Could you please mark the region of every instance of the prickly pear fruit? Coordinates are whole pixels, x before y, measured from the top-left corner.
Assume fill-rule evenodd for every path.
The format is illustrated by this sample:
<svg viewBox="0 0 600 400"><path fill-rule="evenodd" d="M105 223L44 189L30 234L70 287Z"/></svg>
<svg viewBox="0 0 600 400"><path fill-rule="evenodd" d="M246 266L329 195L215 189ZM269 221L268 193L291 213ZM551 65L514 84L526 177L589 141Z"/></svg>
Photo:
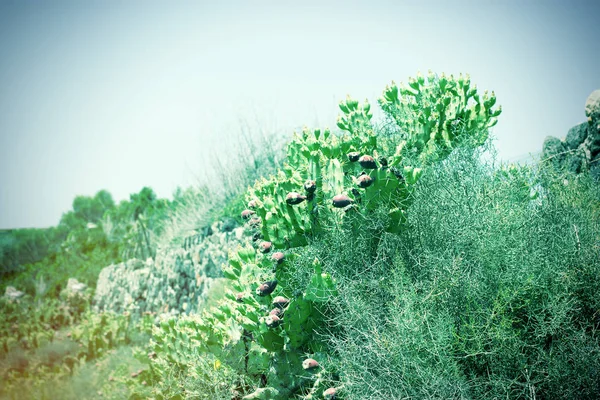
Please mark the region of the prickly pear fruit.
<svg viewBox="0 0 600 400"><path fill-rule="evenodd" d="M333 202L333 206L337 208L343 208L351 204L353 202L352 201L348 196L344 194L340 194L333 197L332 202Z"/></svg>
<svg viewBox="0 0 600 400"><path fill-rule="evenodd" d="M241 217L245 220L249 219L255 212L251 210L247 209L245 210L243 210L241 214Z"/></svg>
<svg viewBox="0 0 600 400"><path fill-rule="evenodd" d="M351 152L347 154L347 156L350 162L354 162L358 161L360 157L360 153L358 152Z"/></svg>
<svg viewBox="0 0 600 400"><path fill-rule="evenodd" d="M271 259L278 264L281 264L285 259L285 254L282 252L276 252L272 255Z"/></svg>
<svg viewBox="0 0 600 400"><path fill-rule="evenodd" d="M307 180L304 184L304 188L306 191L306 192L310 194L315 192L317 187L316 184L317 183L313 180Z"/></svg>
<svg viewBox="0 0 600 400"><path fill-rule="evenodd" d="M362 175L357 178L358 184L358 186L362 188L366 188L373 184L374 183L374 179L368 175L364 174L365 175Z"/></svg>
<svg viewBox="0 0 600 400"><path fill-rule="evenodd" d="M255 217L248 221L248 224L253 227L259 227L262 222L261 218Z"/></svg>
<svg viewBox="0 0 600 400"><path fill-rule="evenodd" d="M280 325L282 321L281 318L276 315L270 315L266 318L265 322L268 327L273 328L274 328Z"/></svg>
<svg viewBox="0 0 600 400"><path fill-rule="evenodd" d="M259 286L256 290L256 294L260 296L266 296L272 293L275 289L277 285L277 280L272 280L274 281L269 281L265 282Z"/></svg>
<svg viewBox="0 0 600 400"><path fill-rule="evenodd" d="M264 254L269 253L272 249L272 243L267 241L259 243L259 247L260 251Z"/></svg>
<svg viewBox="0 0 600 400"><path fill-rule="evenodd" d="M327 389L323 392L323 395L324 399L329 400L334 400L338 397L336 396L337 392L337 389L332 387Z"/></svg>
<svg viewBox="0 0 600 400"><path fill-rule="evenodd" d="M302 364L303 369L309 371L311 371L316 369L319 367L319 363L316 360L309 358L305 360L304 360Z"/></svg>
<svg viewBox="0 0 600 400"><path fill-rule="evenodd" d="M361 166L362 167L366 169L376 169L377 167L376 163L373 157L372 157L368 155L364 155L360 157L358 161Z"/></svg>
<svg viewBox="0 0 600 400"><path fill-rule="evenodd" d="M290 205L296 205L302 203L305 199L306 201L306 196L304 196L296 192L291 192L287 194L286 199L286 203Z"/></svg>
<svg viewBox="0 0 600 400"><path fill-rule="evenodd" d="M282 309L286 307L289 303L289 300L286 298L282 296L278 296L273 299L272 304L276 307Z"/></svg>
<svg viewBox="0 0 600 400"><path fill-rule="evenodd" d="M274 315L280 317L283 312L282 309L278 308L273 308L269 313L269 315Z"/></svg>

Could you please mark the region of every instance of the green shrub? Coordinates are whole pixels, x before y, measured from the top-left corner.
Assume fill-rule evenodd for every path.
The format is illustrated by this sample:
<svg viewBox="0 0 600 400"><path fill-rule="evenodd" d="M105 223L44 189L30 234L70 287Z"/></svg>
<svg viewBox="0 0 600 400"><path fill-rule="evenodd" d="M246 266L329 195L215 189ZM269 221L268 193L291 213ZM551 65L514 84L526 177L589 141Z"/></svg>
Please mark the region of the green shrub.
<svg viewBox="0 0 600 400"><path fill-rule="evenodd" d="M324 254L336 254L322 260L339 282L341 297L337 319L339 330L331 338L338 359L347 398L534 398L597 398L600 393L599 343L596 335L598 302L591 295L600 277L600 264L597 257L600 230L597 205L600 194L597 186L587 176L571 177L567 186L556 178L545 182L533 189L538 173L527 167L498 168L482 161L478 152L459 151L424 174L414 193L414 202L407 215L409 227L397 237L387 235L369 257L360 258L347 248L369 248L364 239L346 231L343 246L334 247L338 238L318 244Z"/></svg>

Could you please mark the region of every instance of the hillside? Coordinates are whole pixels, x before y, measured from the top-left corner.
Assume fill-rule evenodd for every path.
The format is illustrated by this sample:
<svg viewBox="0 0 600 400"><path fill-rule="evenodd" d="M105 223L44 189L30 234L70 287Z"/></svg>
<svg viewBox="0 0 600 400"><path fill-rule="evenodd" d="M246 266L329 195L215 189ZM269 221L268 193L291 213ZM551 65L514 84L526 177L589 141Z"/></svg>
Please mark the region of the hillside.
<svg viewBox="0 0 600 400"><path fill-rule="evenodd" d="M480 93L468 75L426 74L386 87L377 103L385 117L374 121L371 104L348 97L340 103L336 130L306 128L294 134L283 152L273 137L247 145L213 185L177 191L172 200L158 198L148 186L117 205L105 190L92 197L79 196L55 229L0 231L3 297L0 301L0 399L405 399L458 398L595 399L600 397L600 297L600 187L597 174L600 157L600 104L597 90L588 99L585 110L587 121L573 128L565 139L547 138L539 161L507 165L497 161L490 130L503 118L494 91Z"/></svg>

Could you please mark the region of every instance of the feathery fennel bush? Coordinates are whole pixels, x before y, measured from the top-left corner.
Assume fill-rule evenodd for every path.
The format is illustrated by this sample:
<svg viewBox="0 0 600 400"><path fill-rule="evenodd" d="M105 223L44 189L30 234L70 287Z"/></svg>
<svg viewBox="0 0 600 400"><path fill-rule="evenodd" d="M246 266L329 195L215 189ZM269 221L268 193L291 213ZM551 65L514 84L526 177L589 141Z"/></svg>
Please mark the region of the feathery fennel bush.
<svg viewBox="0 0 600 400"><path fill-rule="evenodd" d="M599 325L597 291L600 276L599 247L600 240L599 211L600 190L589 176L571 176L566 187L562 177L536 181L541 175L527 167L502 168L482 161L480 152L459 151L425 173L414 193L414 202L407 215L409 227L398 236L385 235L378 248L360 259L355 249L367 248L368 238L347 230L341 239L335 236L318 244L326 262L340 282L336 333L329 336L338 361L347 398L597 398L600 394L600 349L596 331ZM359 277L355 271L364 271Z"/></svg>

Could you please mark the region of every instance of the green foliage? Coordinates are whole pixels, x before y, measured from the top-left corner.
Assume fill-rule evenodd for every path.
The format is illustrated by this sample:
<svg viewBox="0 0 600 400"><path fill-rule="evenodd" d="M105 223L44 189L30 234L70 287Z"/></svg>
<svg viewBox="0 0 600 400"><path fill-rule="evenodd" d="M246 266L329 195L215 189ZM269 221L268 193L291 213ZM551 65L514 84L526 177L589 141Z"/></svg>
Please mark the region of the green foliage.
<svg viewBox="0 0 600 400"><path fill-rule="evenodd" d="M331 337L334 352L338 357L345 396L351 398L598 398L599 344L596 333L598 328L597 301L589 297L600 279L600 266L597 256L600 229L597 206L600 194L590 177L572 177L566 187L561 178L535 182L538 172L528 167L499 168L483 163L476 154L461 150L425 174L414 193L414 202L407 215L409 227L398 236L385 235L376 248L369 245L371 238L346 230L341 238L335 236L317 243L325 265L338 280L340 293L336 332ZM360 258L356 249L374 249ZM530 196L532 189L533 184L538 195Z"/></svg>
<svg viewBox="0 0 600 400"><path fill-rule="evenodd" d="M115 351L123 346L146 343L150 334L153 316L146 315L134 322L126 315L117 315L109 313L95 314L89 310L90 291L85 296L62 293L59 299L49 298L32 299L29 295L17 301L0 300L0 371L3 381L0 391L0 398L22 399L31 398L49 399L60 398L106 398L126 398L130 390L132 368L144 365L134 360L121 359L119 364L112 358ZM114 368L102 367L110 363Z"/></svg>
<svg viewBox="0 0 600 400"><path fill-rule="evenodd" d="M53 228L46 229L20 229L0 231L0 277L2 282L6 282L10 278L22 271L22 265L38 262L48 255L58 251L60 244L66 236L59 229ZM0 283L0 289L5 288Z"/></svg>
<svg viewBox="0 0 600 400"><path fill-rule="evenodd" d="M98 357L108 350L123 344L127 344L130 340L130 330L129 326L130 322L127 315L118 315L108 312L98 313L88 312L83 316L82 322L73 327L71 332L72 338L80 344L81 348L76 357L90 360Z"/></svg>
<svg viewBox="0 0 600 400"><path fill-rule="evenodd" d="M59 299L51 298L35 300L28 296L16 301L12 301L5 298L0 298L0 356L7 354L13 350L19 348L23 350L35 349L53 341L55 332L80 321L83 313L89 307L90 293L82 296L64 296Z"/></svg>
<svg viewBox="0 0 600 400"><path fill-rule="evenodd" d="M495 94L479 96L467 78L430 75L411 78L407 87L388 86L379 102L391 125L377 126L371 122L370 106L348 98L340 104L339 136L328 130L304 130L290 141L281 170L248 189L243 203L240 188L223 197L192 190L177 194L171 209L177 218L191 216L185 209L198 205L192 224L211 222L209 216L221 218L249 203L242 215L254 240L231 253L223 275L201 314L162 319L152 328L151 315L136 323L123 316L90 313L74 302L77 318L56 325L73 323L72 336L80 346L72 360L109 359L113 347L132 342L134 331L152 332L152 338L134 352L140 369L133 373L122 365L112 375L117 383L128 386L130 398L285 399L318 399L335 389L338 399L397 398L599 398L600 374L599 309L600 190L588 176L575 176L537 167L499 166L483 157L483 147L501 109L493 110ZM109 244L128 237L144 251L152 248L152 235L144 235L144 229L168 236L182 231L183 221L159 227L165 208L146 189L102 217L101 225ZM77 253L90 254L86 242L99 243L104 239L91 232L71 236ZM11 303L2 330L7 337L21 303ZM33 323L22 335L34 338L46 325ZM21 365L14 349L28 351L11 342L7 355L14 355L11 366ZM108 221L142 221L138 228L123 222L108 229ZM86 368L73 364L73 372ZM223 185L234 189L233 181Z"/></svg>
<svg viewBox="0 0 600 400"><path fill-rule="evenodd" d="M151 188L145 187L138 193L131 194L129 201L122 201L118 206L111 209L103 215L102 226L107 239L110 243L118 246L118 252L122 259L138 258L143 260L155 256L157 243L162 231L162 225L169 212L171 205L167 199L159 199Z"/></svg>
<svg viewBox="0 0 600 400"><path fill-rule="evenodd" d="M248 207L242 214L254 232L256 251L253 247L241 248L229 257L229 266L223 270L224 276L232 281L233 292L229 293L218 308L205 315L201 327L212 335L203 339L221 348L225 346L221 332L232 329L241 332L239 341L245 344L247 360L270 353L269 367L262 370L268 384L244 398L286 398L299 394L309 399L326 388L325 382L334 381L337 374L336 364L325 360L324 367L316 377L302 370L302 360L311 355L315 357L328 349L322 334L333 328L332 319L338 311L330 306L339 295L335 281L319 259L307 263L310 252L306 246L342 229L370 233L375 240L370 247L375 249L384 232L400 233L405 226L407 211L412 202L411 194L424 169L432 163L448 156L452 149L468 142L480 144L484 122L487 130L492 104L486 100L485 115L471 118L467 100L476 95L476 89L460 95L444 77L438 80L432 76L422 95L416 94L411 112L426 109L439 91L449 101L438 111L444 113L445 107L455 100L447 111L449 123L462 124L461 131L438 128L445 140L445 148L438 144L439 139L435 134L429 135L428 121L418 117L413 127L424 126L403 133L401 142L379 144L372 124L369 103L361 105L350 97L339 105L343 113L338 120L338 127L348 132L340 136L332 135L329 130L303 131L301 135L295 135L287 149L287 158L282 170L268 179L262 178L247 193ZM408 109L388 105L383 109L397 120L410 118ZM372 218L378 219L382 212L385 216L374 229L366 228ZM262 351L253 354L248 351L248 343L259 346ZM269 255L274 249L289 250L273 259ZM399 101L388 89L384 94L390 102Z"/></svg>
<svg viewBox="0 0 600 400"><path fill-rule="evenodd" d="M6 285L12 285L32 295L36 294L35 281L41 279L46 280L48 295L57 297L70 277L74 277L93 287L102 268L129 258L146 259L155 255L158 238L162 233L162 225L172 205L167 199L158 199L151 188L145 187L139 193L130 195L130 201L122 201L119 205L115 205L110 194L102 189L94 197L78 196L73 202L73 209L63 215L57 227L44 230L17 230L2 234L2 268L0 272L5 278L0 285L0 289L4 289Z"/></svg>
<svg viewBox="0 0 600 400"><path fill-rule="evenodd" d="M481 145L488 139L488 129L495 125L501 112L501 106L496 110L491 110L496 102L495 94L485 91L482 97L478 95L476 85L471 86L470 76L460 74L458 78L448 77L444 74L438 76L429 71L427 78L419 73L416 78L409 78L408 87L401 83L399 88L395 83L387 87L379 101L381 107L397 124L406 135L407 143L403 151L419 153L419 157L423 160L445 157L456 147L468 143L475 146Z"/></svg>

